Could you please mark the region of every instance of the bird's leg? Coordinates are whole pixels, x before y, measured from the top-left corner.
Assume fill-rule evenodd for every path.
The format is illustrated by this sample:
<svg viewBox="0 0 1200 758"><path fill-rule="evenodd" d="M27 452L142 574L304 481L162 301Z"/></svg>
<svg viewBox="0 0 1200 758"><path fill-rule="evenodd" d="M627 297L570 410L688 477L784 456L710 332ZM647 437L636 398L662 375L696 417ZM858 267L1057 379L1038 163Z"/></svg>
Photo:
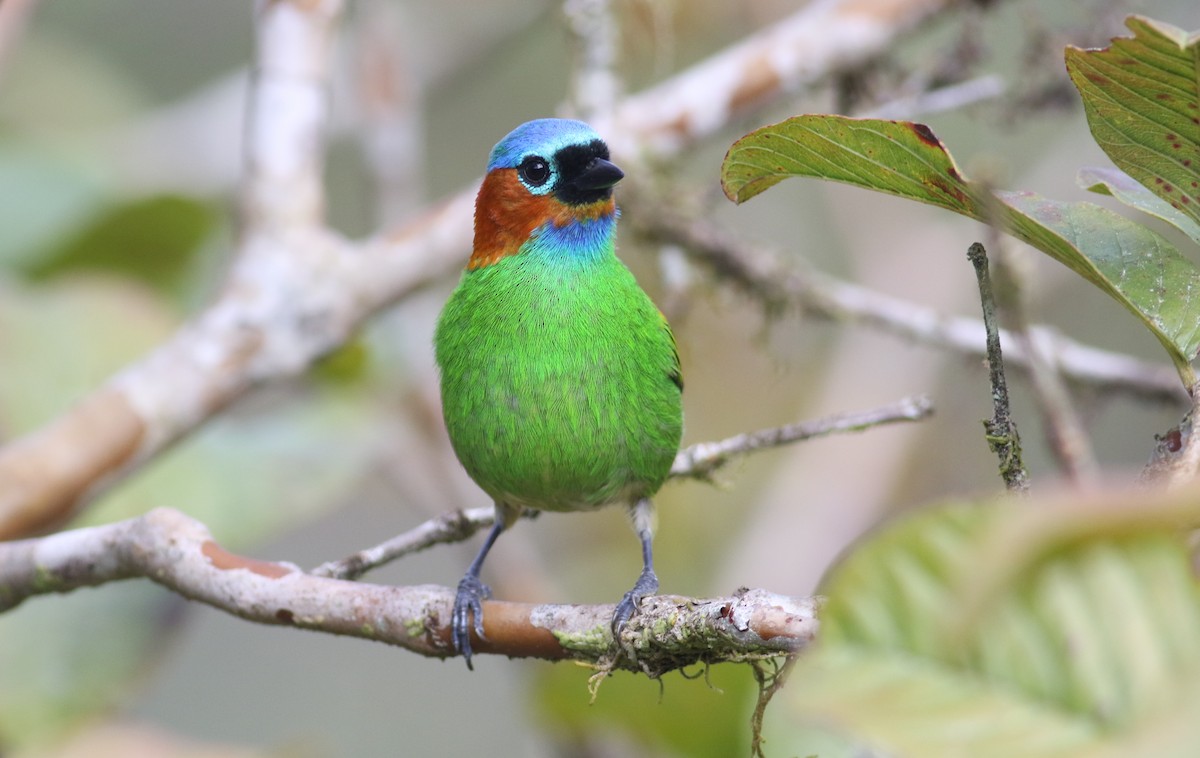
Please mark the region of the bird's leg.
<svg viewBox="0 0 1200 758"><path fill-rule="evenodd" d="M491 589L481 581L480 574L483 563L488 553L498 537L508 525L499 516L501 507L497 506L497 518L482 547L468 568L466 574L458 584L453 609L451 623L452 641L454 648L462 654L469 669L473 670L471 645L470 640L471 617L473 614L475 631L480 638L484 638L482 601L491 597Z"/></svg>
<svg viewBox="0 0 1200 758"><path fill-rule="evenodd" d="M612 628L614 639L618 639L623 628L638 608L642 599L658 591L659 582L653 568L652 543L654 531L654 507L649 498L642 498L631 510L634 527L641 541L643 558L643 570L631 590L627 592L617 606L612 621Z"/></svg>

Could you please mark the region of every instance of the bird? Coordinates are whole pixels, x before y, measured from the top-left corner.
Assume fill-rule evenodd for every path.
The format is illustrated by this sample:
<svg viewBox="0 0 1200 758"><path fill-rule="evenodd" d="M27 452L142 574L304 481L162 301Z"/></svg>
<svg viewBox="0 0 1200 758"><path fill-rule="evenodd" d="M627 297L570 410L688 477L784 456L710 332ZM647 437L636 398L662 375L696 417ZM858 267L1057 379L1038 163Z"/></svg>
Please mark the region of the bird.
<svg viewBox="0 0 1200 758"><path fill-rule="evenodd" d="M644 599L659 590L651 551L656 522L652 498L668 477L682 434L682 375L676 342L668 322L614 251L618 214L612 189L625 175L610 159L609 147L590 125L572 119L540 118L519 125L494 146L476 199L473 248L460 281L440 313L434 337L444 420L452 448L468 475L495 503L494 525L457 588L450 621L452 646L473 670L471 632L485 640L482 601L492 594L480 577L483 562L499 536L527 510L561 512L586 511L617 504L626 507L642 547L643 571L616 607L611 626L616 638Z"/></svg>

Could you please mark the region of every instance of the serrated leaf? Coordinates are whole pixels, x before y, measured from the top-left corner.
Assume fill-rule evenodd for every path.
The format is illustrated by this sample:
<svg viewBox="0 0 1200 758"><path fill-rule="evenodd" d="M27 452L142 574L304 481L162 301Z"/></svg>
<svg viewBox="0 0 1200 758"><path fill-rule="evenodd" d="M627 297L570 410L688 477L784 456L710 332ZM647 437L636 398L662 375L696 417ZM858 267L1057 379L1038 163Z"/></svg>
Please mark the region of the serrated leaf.
<svg viewBox="0 0 1200 758"><path fill-rule="evenodd" d="M1190 362L1200 349L1200 271L1161 235L1092 203L1063 203L1025 192L988 192L987 188L967 180L931 129L923 124L825 115L801 115L755 131L733 143L722 166L722 183L727 197L741 203L788 177L803 176L838 181L931 204L999 227L1053 257L1114 298L1142 321L1168 351L1186 387L1196 381Z"/></svg>
<svg viewBox="0 0 1200 758"><path fill-rule="evenodd" d="M1172 225L1200 244L1200 226L1188 216L1160 198L1127 174L1117 169L1096 167L1081 169L1078 176L1078 184L1083 188L1093 192L1112 196L1128 206L1156 217Z"/></svg>
<svg viewBox="0 0 1200 758"><path fill-rule="evenodd" d="M1200 598L1182 528L1200 519L1200 505L1189 495L1157 496L1140 493L1126 497L946 507L907 517L865 540L831 571L821 590L829 597L822 613L822 634L815 648L800 660L786 690L795 717L837 726L859 740L897 756L1048 756L1190 755L1200 740Z"/></svg>
<svg viewBox="0 0 1200 758"><path fill-rule="evenodd" d="M1066 58L1067 69L1082 98L1089 125L1098 144L1122 170L1193 221L1200 222L1200 33L1187 33L1171 25L1132 15L1125 23L1135 36L1131 38L1115 38L1109 48L1094 51L1067 47Z"/></svg>

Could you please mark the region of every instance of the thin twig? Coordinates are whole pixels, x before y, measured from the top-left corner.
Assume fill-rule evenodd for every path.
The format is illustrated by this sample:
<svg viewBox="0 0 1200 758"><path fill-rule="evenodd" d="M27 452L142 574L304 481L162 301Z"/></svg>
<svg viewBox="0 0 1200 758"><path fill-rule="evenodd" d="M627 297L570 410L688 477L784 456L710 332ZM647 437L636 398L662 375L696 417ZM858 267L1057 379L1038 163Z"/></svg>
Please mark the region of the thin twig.
<svg viewBox="0 0 1200 758"><path fill-rule="evenodd" d="M999 458L1001 476L1009 490L1024 494L1028 491L1027 476L1021 456L1020 440L1016 424L1012 420L1000 340L996 321L995 302L990 276L986 251L981 243L976 242L970 246L967 255L975 270L978 282L986 335L986 348L990 383L992 388L993 416L984 422L989 447Z"/></svg>
<svg viewBox="0 0 1200 758"><path fill-rule="evenodd" d="M893 404L862 412L839 414L812 421L791 424L775 428L740 434L720 441L693 444L678 454L671 471L672 477L710 479L713 473L733 458L758 450L836 433L860 431L875 426L897 422L922 420L933 413L932 402L925 395L905 398Z"/></svg>
<svg viewBox="0 0 1200 758"><path fill-rule="evenodd" d="M287 626L378 641L432 657L453 657L448 626L454 590L437 586L387 587L312 576L287 563L263 561L233 554L220 547L203 524L173 509L160 508L130 520L58 533L45 537L0 544L0 612L10 610L31 597L134 578L146 578L179 594L256 623ZM540 605L491 601L485 603L485 638L472 642L475 652L552 660L573 659L659 675L701 661L715 662L794 653L816 635L818 601L811 598L792 598L752 589L729 597L704 599L663 596L648 598L623 632L622 644L637 653L633 660L613 660L610 626L614 605Z"/></svg>
<svg viewBox="0 0 1200 758"><path fill-rule="evenodd" d="M371 570L408 555L436 545L463 542L480 530L491 526L494 522L494 508L483 507L457 511L439 516L373 547L368 548L341 559L324 563L311 571L310 575L347 580L354 580Z"/></svg>
<svg viewBox="0 0 1200 758"><path fill-rule="evenodd" d="M1032 333L1029 320L1024 287L1019 278L1019 273L997 228L989 225L988 236L998 280L1002 283L997 299L1010 324L1013 337L1028 358L1029 383L1042 420L1050 451L1068 480L1078 485L1094 484L1099 477L1099 467L1083 424L1062 377Z"/></svg>
<svg viewBox="0 0 1200 758"><path fill-rule="evenodd" d="M669 477L709 480L716 471L736 458L758 451L830 434L861 431L873 426L904 421L917 421L927 417L934 411L928 398L922 396L902 399L896 403L867 411L835 415L815 420L740 434L721 440L694 444L678 452ZM341 559L324 563L311 571L311 575L353 580L374 569L407 555L441 544L461 542L495 523L493 509L485 507L458 511L441 515L384 542ZM536 511L526 511L525 516L532 516Z"/></svg>
<svg viewBox="0 0 1200 758"><path fill-rule="evenodd" d="M759 693L751 719L751 753L756 758L764 758L762 731L766 708L775 695L782 689L795 666L798 656L790 654L780 665L777 660L755 662L752 670L759 687ZM769 673L764 670L768 666L774 666L774 670Z"/></svg>
<svg viewBox="0 0 1200 758"><path fill-rule="evenodd" d="M1006 91L1004 78L994 74L990 74L938 88L925 90L885 102L861 114L864 117L898 120L910 120L916 116L961 109L976 103L1000 97Z"/></svg>

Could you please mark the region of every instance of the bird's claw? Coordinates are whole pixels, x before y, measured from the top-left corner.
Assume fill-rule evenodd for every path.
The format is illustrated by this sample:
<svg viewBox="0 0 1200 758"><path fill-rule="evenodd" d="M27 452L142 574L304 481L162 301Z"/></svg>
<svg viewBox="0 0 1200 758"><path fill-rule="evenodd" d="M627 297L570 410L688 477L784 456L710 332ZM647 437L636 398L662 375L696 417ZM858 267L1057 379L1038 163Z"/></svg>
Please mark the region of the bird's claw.
<svg viewBox="0 0 1200 758"><path fill-rule="evenodd" d="M469 574L459 582L453 608L451 623L452 643L455 649L463 655L469 669L473 670L470 636L473 615L473 625L475 633L480 639L484 639L482 601L492 596L491 589L476 576Z"/></svg>
<svg viewBox="0 0 1200 758"><path fill-rule="evenodd" d="M614 640L619 641L621 632L632 617L638 610L641 602L644 598L652 595L657 592L659 585L657 577L652 570L645 570L639 577L633 588L626 593L616 607L611 625Z"/></svg>

